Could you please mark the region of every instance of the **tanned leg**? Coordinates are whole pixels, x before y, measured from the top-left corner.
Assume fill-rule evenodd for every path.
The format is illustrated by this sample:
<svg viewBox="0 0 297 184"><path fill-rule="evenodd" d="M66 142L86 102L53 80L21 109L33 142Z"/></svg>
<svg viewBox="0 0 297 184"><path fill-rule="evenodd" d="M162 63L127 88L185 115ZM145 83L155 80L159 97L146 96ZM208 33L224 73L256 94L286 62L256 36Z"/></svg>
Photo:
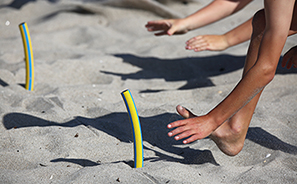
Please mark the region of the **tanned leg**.
<svg viewBox="0 0 297 184"><path fill-rule="evenodd" d="M217 145L221 151L228 155L233 156L238 154L242 150L249 125L251 120L258 101L262 92L261 91L247 104L241 109L231 118L224 123L213 132L210 137ZM253 32L247 56L243 72L243 77L255 63L257 59L259 46L264 32L265 26L265 17L264 10L259 10L255 15L253 21ZM297 9L295 4L292 22L288 35L292 35L297 33ZM196 116L186 109L180 106L177 106L177 112L185 118L191 118Z"/></svg>
<svg viewBox="0 0 297 184"><path fill-rule="evenodd" d="M261 91L246 105L239 111L230 119L223 124L210 135L210 138L215 142L222 152L226 154L231 156L236 155L242 150L249 125L251 120L258 101L262 92ZM255 63L257 59L258 51L265 27L265 17L264 10L261 10L255 14L253 21L253 32L245 64L243 74L243 77ZM294 11L291 28L288 35L292 35L297 33L297 9L295 3Z"/></svg>
<svg viewBox="0 0 297 184"><path fill-rule="evenodd" d="M236 155L242 150L247 132L253 113L255 109L261 93L262 91L256 95L251 101L240 110L231 118L225 122L219 127L209 136L217 145L222 152L230 156ZM258 51L263 34L265 26L265 20L264 9L255 14L253 21L253 32L245 64L243 72L243 77L247 72L255 63L257 59ZM185 118L190 118L196 116L188 110L180 106L177 106L177 110L179 114Z"/></svg>
<svg viewBox="0 0 297 184"><path fill-rule="evenodd" d="M254 111L262 91L257 95L246 105L240 110L231 118L224 123L213 132L210 137L217 145L221 151L228 155L233 156L237 154L242 150L247 131ZM262 10L255 14L253 21L253 32L245 64L243 74L243 77L255 63L257 59L258 51L265 27L265 18L264 11ZM186 109L180 106L177 106L177 112L185 118L190 118L196 116Z"/></svg>
<svg viewBox="0 0 297 184"><path fill-rule="evenodd" d="M215 142L222 152L230 156L236 155L242 150L249 125L251 120L258 101L262 91L256 95L251 101L240 110L230 119L224 123L209 136ZM247 55L243 72L243 77L255 63L258 55L258 51L265 27L265 19L264 10L261 10L255 14L253 21L253 31L251 40Z"/></svg>

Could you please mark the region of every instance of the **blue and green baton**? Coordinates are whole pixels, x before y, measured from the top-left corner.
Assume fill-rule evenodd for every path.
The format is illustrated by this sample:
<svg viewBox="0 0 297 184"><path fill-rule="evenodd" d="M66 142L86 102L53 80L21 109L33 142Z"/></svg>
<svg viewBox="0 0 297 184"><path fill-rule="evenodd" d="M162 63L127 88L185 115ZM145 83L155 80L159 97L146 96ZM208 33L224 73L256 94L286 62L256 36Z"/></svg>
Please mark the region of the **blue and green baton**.
<svg viewBox="0 0 297 184"><path fill-rule="evenodd" d="M26 81L25 88L30 91L33 91L34 83L34 63L32 47L31 40L27 24L24 22L19 25L20 30L22 37L24 49L26 64Z"/></svg>
<svg viewBox="0 0 297 184"><path fill-rule="evenodd" d="M130 92L128 88L127 90L123 91L121 94L125 103L129 116L131 123L133 132L134 144L134 168L139 168L143 167L143 144L141 127L138 114L137 111L134 101Z"/></svg>

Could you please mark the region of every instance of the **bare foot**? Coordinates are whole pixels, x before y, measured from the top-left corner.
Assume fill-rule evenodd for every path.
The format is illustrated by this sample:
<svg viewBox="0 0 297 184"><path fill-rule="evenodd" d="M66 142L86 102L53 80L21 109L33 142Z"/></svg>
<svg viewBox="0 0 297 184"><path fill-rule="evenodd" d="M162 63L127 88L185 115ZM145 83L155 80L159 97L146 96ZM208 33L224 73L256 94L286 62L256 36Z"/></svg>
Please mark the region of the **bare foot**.
<svg viewBox="0 0 297 184"><path fill-rule="evenodd" d="M186 119L195 117L197 116L192 113L192 112L180 105L179 104L176 108L177 112L184 118Z"/></svg>
<svg viewBox="0 0 297 184"><path fill-rule="evenodd" d="M229 156L234 156L238 154L242 149L243 148L246 134L246 132L239 130L236 131L235 129L231 127L229 122L226 122L219 127L209 136L216 144L220 150L224 153Z"/></svg>
<svg viewBox="0 0 297 184"><path fill-rule="evenodd" d="M221 51L227 49L229 46L228 42L225 35L200 35L202 36L197 36L193 38L192 38L186 42L186 49L191 50L193 50L197 52L200 51L208 50L213 51Z"/></svg>
<svg viewBox="0 0 297 184"><path fill-rule="evenodd" d="M240 122L235 120L235 118L224 123L209 135L210 138L214 141L221 151L227 155L231 156L235 156L236 155L242 150L244 143L248 127L247 128L243 128L240 126ZM179 114L186 119L190 118L194 118L198 116L195 115L187 109L179 105L175 108Z"/></svg>

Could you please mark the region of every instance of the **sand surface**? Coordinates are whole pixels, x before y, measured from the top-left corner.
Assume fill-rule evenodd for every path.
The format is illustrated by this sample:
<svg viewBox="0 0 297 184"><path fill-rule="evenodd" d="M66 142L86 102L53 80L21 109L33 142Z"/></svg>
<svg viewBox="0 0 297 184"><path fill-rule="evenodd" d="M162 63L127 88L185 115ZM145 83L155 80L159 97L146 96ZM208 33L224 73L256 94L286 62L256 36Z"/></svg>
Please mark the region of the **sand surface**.
<svg viewBox="0 0 297 184"><path fill-rule="evenodd" d="M206 0L197 0L187 3L176 1L170 1L166 4L148 0L102 1L88 0L1 0L0 5L0 145L0 184L17 183L27 184L56 183L171 183L297 183L297 69L287 70L279 67L273 81L266 87L254 114L242 152L233 158L223 154L210 139L206 138L187 145L168 137L166 125L170 122L182 118L175 113L175 106L181 104L192 110L196 114L205 114L221 101L239 81L249 43L247 42L221 52L203 52L197 53L184 49L186 40L200 34L222 34L249 19L255 12L263 7L262 1L255 1L240 12L228 18L185 35L157 37L146 31L144 26L148 20L187 16L210 2ZM133 168L133 140L129 118L120 93L126 89L130 89L136 103L142 128L144 151L144 168ZM18 25L23 22L27 22L31 36L35 62L35 91L25 91L25 66L23 45ZM296 37L290 37L287 42L283 53L297 43Z"/></svg>

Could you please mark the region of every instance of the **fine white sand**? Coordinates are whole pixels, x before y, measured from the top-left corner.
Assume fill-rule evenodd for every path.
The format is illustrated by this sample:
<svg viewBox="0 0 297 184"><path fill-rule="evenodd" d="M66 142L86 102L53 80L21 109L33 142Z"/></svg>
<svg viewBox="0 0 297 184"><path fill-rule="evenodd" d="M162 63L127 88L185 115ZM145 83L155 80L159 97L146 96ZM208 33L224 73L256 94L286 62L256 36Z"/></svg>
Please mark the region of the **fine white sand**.
<svg viewBox="0 0 297 184"><path fill-rule="evenodd" d="M113 1L75 0L1 0L0 5L0 110L1 117L0 130L0 183L80 183L244 183L297 183L297 85L297 69L289 70L279 67L273 81L266 87L254 114L243 150L236 157L229 157L223 154L210 139L206 138L187 145L168 137L166 125L170 122L182 118L175 113L175 105L182 104L198 115L207 113L229 93L240 79L249 42L247 42L221 52L203 52L197 53L183 49L186 41L192 37L201 34L222 34L242 23L263 7L262 1L255 1L240 12L226 19L184 35L156 37L151 33L147 32L144 26L148 20L187 16L210 2L206 0L196 0L186 3L168 0L166 4L149 0L119 0ZM142 128L145 159L143 168L133 169L133 140L129 118L120 93L126 89L130 89L136 103ZM31 36L35 62L35 91L25 91L25 67L23 46L18 25L23 22L27 22ZM283 53L297 43L296 37L290 37L287 42Z"/></svg>

